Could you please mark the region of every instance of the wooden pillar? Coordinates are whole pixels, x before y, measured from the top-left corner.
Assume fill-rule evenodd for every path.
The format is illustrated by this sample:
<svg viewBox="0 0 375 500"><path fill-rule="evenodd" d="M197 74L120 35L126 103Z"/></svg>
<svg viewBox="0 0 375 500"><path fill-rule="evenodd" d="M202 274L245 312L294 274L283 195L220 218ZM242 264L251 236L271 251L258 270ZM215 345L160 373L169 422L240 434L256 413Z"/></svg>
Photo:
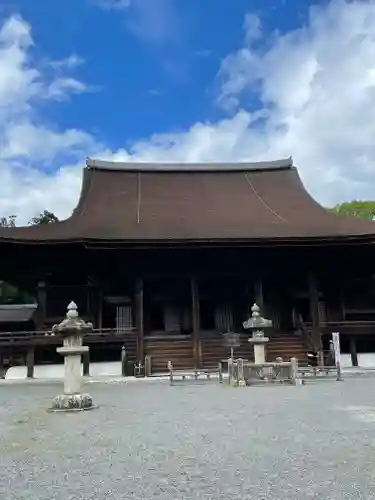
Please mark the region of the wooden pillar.
<svg viewBox="0 0 375 500"><path fill-rule="evenodd" d="M33 378L34 376L35 355L35 348L33 347L29 347L27 351L26 358L27 374L27 378Z"/></svg>
<svg viewBox="0 0 375 500"><path fill-rule="evenodd" d="M47 295L46 284L43 280L37 283L37 300L38 304L37 319L36 326L37 330L41 330L45 328L44 327L45 321L47 317Z"/></svg>
<svg viewBox="0 0 375 500"><path fill-rule="evenodd" d="M1 350L0 352L0 379L5 377L4 359L4 354Z"/></svg>
<svg viewBox="0 0 375 500"><path fill-rule="evenodd" d="M358 359L357 350L356 341L355 337L350 337L350 347L351 361L353 366L357 367L358 365Z"/></svg>
<svg viewBox="0 0 375 500"><path fill-rule="evenodd" d="M91 278L88 283L87 302L87 316L92 323L93 321L94 329L102 329L102 295L97 283Z"/></svg>
<svg viewBox="0 0 375 500"><path fill-rule="evenodd" d="M317 285L316 280L314 273L310 272L308 276L308 285L309 297L310 309L312 324L312 340L314 347L314 349L318 352L322 351L322 341L320 325L319 314L319 298ZM323 351L318 358L321 360L323 356Z"/></svg>
<svg viewBox="0 0 375 500"><path fill-rule="evenodd" d="M89 320L93 322L93 316L92 318L93 309L92 290L93 284L90 277L88 277L86 287L86 309Z"/></svg>
<svg viewBox="0 0 375 500"><path fill-rule="evenodd" d="M137 354L138 362L143 364L144 360L144 280L141 278L137 278L135 288L135 319L137 335Z"/></svg>
<svg viewBox="0 0 375 500"><path fill-rule="evenodd" d="M83 376L90 376L90 352L88 351L82 354L83 372Z"/></svg>
<svg viewBox="0 0 375 500"><path fill-rule="evenodd" d="M86 306L87 316L92 323L94 324L94 328L97 328L98 322L99 297L97 285L95 280L90 274L87 278L86 297Z"/></svg>
<svg viewBox="0 0 375 500"><path fill-rule="evenodd" d="M102 290L98 290L98 322L97 326L100 331L103 327L103 295L101 291Z"/></svg>
<svg viewBox="0 0 375 500"><path fill-rule="evenodd" d="M193 339L193 355L195 369L201 367L201 352L199 343L200 321L199 293L199 290L197 281L195 278L191 278L191 289L192 311L192 317Z"/></svg>
<svg viewBox="0 0 375 500"><path fill-rule="evenodd" d="M255 282L254 285L254 291L255 303L259 306L261 313L262 317L263 316L265 315L264 308L264 303L263 286L263 282L262 278L258 277Z"/></svg>

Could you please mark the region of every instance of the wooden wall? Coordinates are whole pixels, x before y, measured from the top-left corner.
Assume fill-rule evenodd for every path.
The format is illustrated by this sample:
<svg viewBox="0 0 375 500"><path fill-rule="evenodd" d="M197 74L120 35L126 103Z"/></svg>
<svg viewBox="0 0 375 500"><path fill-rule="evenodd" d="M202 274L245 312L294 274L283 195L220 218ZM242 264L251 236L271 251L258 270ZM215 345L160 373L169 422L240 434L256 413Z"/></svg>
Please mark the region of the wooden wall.
<svg viewBox="0 0 375 500"><path fill-rule="evenodd" d="M62 318L69 300L75 300L82 315L93 321L98 328L109 326L110 317L116 318L106 299L107 296L127 296L131 298L134 325L137 329L137 356L153 351L160 365L164 364L169 343L176 343L175 356L210 363L224 354L219 337L210 337L209 332L216 329L216 334L221 335L225 329L240 330L242 321L246 320L252 301L262 302L264 315L273 321L276 330L289 334L294 330L292 310L297 303L306 309L306 322L314 320L313 329L325 332L335 327L344 334L374 333L375 310L371 306L372 296L375 304L375 288L372 284L375 262L371 246L355 246L295 247L168 249L89 248L82 245L27 246L17 245L1 245L0 252L3 262L7 262L0 277L39 293L40 307L38 313L51 323ZM357 303L349 307L348 294L358 276L370 285L356 287ZM196 285L196 313L199 317L194 317L191 283L194 278ZM316 295L313 300L309 275L315 276ZM162 322L158 320L157 304L164 306ZM142 301L135 285L141 280L142 284ZM154 328L158 321L164 328ZM44 283L45 287L38 287L38 283ZM138 313L142 303L142 314Z"/></svg>

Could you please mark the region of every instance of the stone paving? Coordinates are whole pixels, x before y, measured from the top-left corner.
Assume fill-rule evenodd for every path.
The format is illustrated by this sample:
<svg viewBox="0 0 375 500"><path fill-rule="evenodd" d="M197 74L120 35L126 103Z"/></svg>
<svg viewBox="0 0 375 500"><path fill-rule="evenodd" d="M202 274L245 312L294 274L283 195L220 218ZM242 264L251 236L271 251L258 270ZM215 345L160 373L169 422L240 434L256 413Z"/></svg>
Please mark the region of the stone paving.
<svg viewBox="0 0 375 500"><path fill-rule="evenodd" d="M295 387L286 386L232 389L215 383L171 387L166 383L90 384L90 393L100 409L74 414L50 414L45 411L54 395L61 391L61 383L42 385L2 385L0 391L0 498L8 500L160 500L198 499L213 500L305 500L375 499L375 386L373 378L352 379L341 382L323 382Z"/></svg>

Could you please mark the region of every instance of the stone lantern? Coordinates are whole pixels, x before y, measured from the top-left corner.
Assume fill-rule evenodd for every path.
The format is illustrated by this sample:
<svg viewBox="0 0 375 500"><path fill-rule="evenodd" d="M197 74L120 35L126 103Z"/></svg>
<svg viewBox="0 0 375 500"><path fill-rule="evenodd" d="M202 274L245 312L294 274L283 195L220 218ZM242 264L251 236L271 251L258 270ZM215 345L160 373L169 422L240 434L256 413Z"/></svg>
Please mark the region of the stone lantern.
<svg viewBox="0 0 375 500"><path fill-rule="evenodd" d="M91 396L85 393L81 393L82 376L81 373L81 356L89 350L89 346L82 346L82 337L87 333L92 332L93 328L92 323L86 322L79 317L76 304L72 302L68 305L66 317L60 324L52 326L52 334L63 336L63 347L57 347L56 352L64 357L64 393L55 397L53 401L51 411L78 411L89 410L94 408Z"/></svg>
<svg viewBox="0 0 375 500"><path fill-rule="evenodd" d="M243 322L244 329L252 330L252 335L248 340L254 347L254 360L256 364L261 364L265 363L265 345L269 342L269 338L264 336L264 329L272 327L272 321L264 318L261 316L259 307L256 303L251 307L252 316L247 321Z"/></svg>

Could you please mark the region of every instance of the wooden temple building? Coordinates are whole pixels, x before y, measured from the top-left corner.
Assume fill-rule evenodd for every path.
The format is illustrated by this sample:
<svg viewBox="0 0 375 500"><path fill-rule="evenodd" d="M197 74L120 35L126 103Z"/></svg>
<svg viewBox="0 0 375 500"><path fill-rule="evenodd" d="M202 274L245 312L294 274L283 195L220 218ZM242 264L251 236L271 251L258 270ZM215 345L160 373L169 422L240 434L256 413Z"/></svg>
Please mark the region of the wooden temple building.
<svg viewBox="0 0 375 500"><path fill-rule="evenodd" d="M251 347L241 323L249 317L251 305L257 301L263 316L273 321L267 357L271 360L278 356L304 358L309 347L306 341L312 341L315 349L326 348L331 331L340 331L343 350L351 353L356 364L356 348L375 350L375 222L336 216L322 207L307 192L291 159L256 163L212 164L159 164L115 163L88 159L84 169L81 194L72 216L65 221L30 227L0 228L0 278L31 293L36 298L38 306L33 316L33 331L45 332L63 318L68 303L74 299L83 318L92 321L96 332L86 340L92 345L92 352L104 359L111 349L116 349L115 359L119 359L120 345L124 344L131 360L143 362L146 355L151 356L153 371L165 371L169 359L177 367L210 367L229 354L222 337L227 332L240 332L242 341L237 355L251 357ZM27 351L29 359L54 351L56 340L29 331L17 344L17 333L7 333L0 323L0 351L15 345Z"/></svg>

